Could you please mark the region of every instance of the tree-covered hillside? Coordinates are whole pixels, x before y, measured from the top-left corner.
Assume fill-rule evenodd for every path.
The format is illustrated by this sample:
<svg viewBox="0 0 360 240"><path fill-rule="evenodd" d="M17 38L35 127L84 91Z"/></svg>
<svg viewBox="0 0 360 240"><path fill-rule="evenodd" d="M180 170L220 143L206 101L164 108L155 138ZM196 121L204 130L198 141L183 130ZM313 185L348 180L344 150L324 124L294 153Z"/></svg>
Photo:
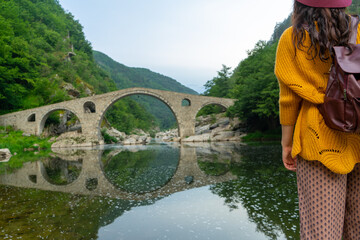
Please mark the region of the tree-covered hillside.
<svg viewBox="0 0 360 240"><path fill-rule="evenodd" d="M117 90L116 84L107 72L100 68L94 61L91 44L86 40L80 24L70 13L65 12L57 0L1 0L0 6L0 114L32 108L75 98ZM123 131L129 132L136 128L150 129L157 126L153 116L140 105L131 99L127 99L122 103L116 105L107 114L112 122Z"/></svg>
<svg viewBox="0 0 360 240"><path fill-rule="evenodd" d="M230 73L230 68L223 66L222 70L218 72L218 76L209 81L205 85L205 95L221 97L230 97L238 100L233 107L229 108L227 113L231 116L237 116L247 122L250 131L261 130L261 131L274 130L279 127L278 112L278 96L279 92L278 83L274 71L275 58L277 45L279 39L281 35L291 24L291 15L282 22L277 24L269 41L260 41L256 43L254 49L248 51L248 57L240 62L238 66ZM351 14L360 14L360 0L353 0L352 4L347 11Z"/></svg>
<svg viewBox="0 0 360 240"><path fill-rule="evenodd" d="M146 69L136 68L128 68L113 61L109 58L98 56L102 53L94 53L90 43L85 38L82 27L72 14L64 11L58 0L0 0L0 114L27 109L80 97L107 92L134 86L186 92L195 94L197 93L183 86L174 80ZM114 123L122 131L130 132L136 128L150 129L157 126L165 128L175 123L173 115L169 117L165 114L160 114L166 121L155 119L143 106L131 99L126 99L121 103L117 103L107 114L109 121ZM111 64L122 67L126 70L122 73L123 79ZM99 64L95 62L93 53L100 58L104 64ZM142 101L148 105L152 105L151 101ZM173 114L167 109L169 115Z"/></svg>
<svg viewBox="0 0 360 240"><path fill-rule="evenodd" d="M129 67L115 61L105 54L98 51L94 51L94 57L96 62L105 70L110 73L110 75L115 82L118 88L121 89L133 87L142 87L162 90L173 91L184 93L193 94L198 94L197 92L181 84L175 80L169 77L153 72L148 69L142 68Z"/></svg>
<svg viewBox="0 0 360 240"><path fill-rule="evenodd" d="M117 89L115 84L108 74L96 66L93 60L91 44L85 39L81 26L78 21L75 21L71 13L66 13L56 0L1 0L0 5L0 96L1 113L35 107L69 99L67 92L70 84L77 89L79 97L84 96L92 92L101 93Z"/></svg>

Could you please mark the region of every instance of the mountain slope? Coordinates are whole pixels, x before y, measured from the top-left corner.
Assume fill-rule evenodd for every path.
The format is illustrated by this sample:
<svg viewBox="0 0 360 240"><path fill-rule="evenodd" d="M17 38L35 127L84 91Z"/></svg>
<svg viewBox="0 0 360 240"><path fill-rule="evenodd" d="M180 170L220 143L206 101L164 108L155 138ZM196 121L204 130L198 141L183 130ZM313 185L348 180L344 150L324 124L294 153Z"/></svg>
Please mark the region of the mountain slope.
<svg viewBox="0 0 360 240"><path fill-rule="evenodd" d="M81 26L70 13L66 13L57 1L51 0L36 1L32 0L1 0L0 5L0 98L1 113L25 109L58 102L69 99L66 88L76 88L79 97L84 96L92 92L101 93L117 89L115 84L106 73L97 66L93 60L91 44L85 38Z"/></svg>
<svg viewBox="0 0 360 240"><path fill-rule="evenodd" d="M148 69L142 68L129 67L115 61L105 54L98 51L93 51L94 59L98 63L100 67L107 71L115 82L118 88L121 89L133 87L141 87L157 89L162 90L174 91L184 93L194 94L198 94L197 92L181 84L175 80L166 76L153 72Z"/></svg>

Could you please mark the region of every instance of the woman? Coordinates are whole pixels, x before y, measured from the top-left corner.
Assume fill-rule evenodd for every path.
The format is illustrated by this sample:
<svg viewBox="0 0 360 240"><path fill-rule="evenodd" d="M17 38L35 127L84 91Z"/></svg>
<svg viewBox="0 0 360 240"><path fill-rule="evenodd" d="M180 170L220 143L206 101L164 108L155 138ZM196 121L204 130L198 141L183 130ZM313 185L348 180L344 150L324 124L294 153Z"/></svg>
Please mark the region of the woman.
<svg viewBox="0 0 360 240"><path fill-rule="evenodd" d="M332 61L332 47L337 45L348 46L349 37L355 32L351 30L351 17L345 13L345 8L351 4L351 0L296 0L294 4L293 17L293 26L287 29L280 38L276 58L275 73L278 79L280 88L280 122L282 126L282 134L283 162L286 168L297 172L300 218L300 225L301 239L360 239L360 168L356 163L360 162L360 134L349 134L330 129L326 126L322 117L317 108L318 104L323 103L325 90ZM358 27L357 43L360 43L360 28Z"/></svg>

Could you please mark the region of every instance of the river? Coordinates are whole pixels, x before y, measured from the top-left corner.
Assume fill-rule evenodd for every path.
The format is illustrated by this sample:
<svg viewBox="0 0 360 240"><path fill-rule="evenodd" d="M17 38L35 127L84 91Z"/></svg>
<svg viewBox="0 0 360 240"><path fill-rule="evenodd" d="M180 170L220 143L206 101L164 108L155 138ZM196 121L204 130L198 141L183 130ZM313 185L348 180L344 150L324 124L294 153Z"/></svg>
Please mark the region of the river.
<svg viewBox="0 0 360 240"><path fill-rule="evenodd" d="M298 206L295 174L286 170L281 164L281 148L279 144L242 145L238 143L217 143L185 144L158 144L143 146L107 146L100 149L69 149L56 152L52 157L29 162L15 168L8 163L1 163L0 188L0 239L122 239L126 240L157 239L208 239L221 240L242 239L246 240L279 239L299 239L299 225Z"/></svg>

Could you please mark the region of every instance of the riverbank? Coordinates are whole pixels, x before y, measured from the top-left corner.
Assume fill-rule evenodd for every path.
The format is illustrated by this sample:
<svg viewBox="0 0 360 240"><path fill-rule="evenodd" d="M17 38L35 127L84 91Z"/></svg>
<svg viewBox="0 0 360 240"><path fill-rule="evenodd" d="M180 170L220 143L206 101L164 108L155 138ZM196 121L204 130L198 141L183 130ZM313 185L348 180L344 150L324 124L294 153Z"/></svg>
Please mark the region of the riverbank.
<svg viewBox="0 0 360 240"><path fill-rule="evenodd" d="M49 156L51 153L51 143L50 138L43 138L32 135L25 134L21 131L17 131L10 127L6 127L0 126L0 149L3 149L0 154L5 157L2 159L0 159L0 168L0 173L6 171L8 172L21 167L25 162L34 161L38 160L40 158Z"/></svg>
<svg viewBox="0 0 360 240"><path fill-rule="evenodd" d="M180 139L178 135L178 129L172 129L164 132L160 132L156 134L155 138L157 141L170 142L175 142L179 141L184 142L207 142L230 141L242 141L242 138L246 136L246 126L237 118L232 118L226 117L224 113L210 115L197 117L195 127L195 135Z"/></svg>

